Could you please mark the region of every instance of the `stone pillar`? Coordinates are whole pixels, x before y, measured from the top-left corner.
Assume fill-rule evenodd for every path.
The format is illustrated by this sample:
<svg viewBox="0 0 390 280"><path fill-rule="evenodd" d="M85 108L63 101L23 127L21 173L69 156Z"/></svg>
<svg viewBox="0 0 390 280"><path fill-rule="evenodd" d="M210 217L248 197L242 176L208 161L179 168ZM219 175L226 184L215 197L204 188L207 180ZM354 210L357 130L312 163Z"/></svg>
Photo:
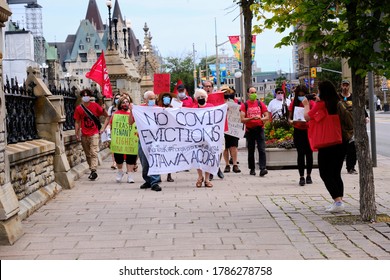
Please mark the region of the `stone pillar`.
<svg viewBox="0 0 390 280"><path fill-rule="evenodd" d="M150 76L143 76L141 80L140 86L141 88L142 98L143 100L143 93L144 93L149 90L154 90L154 84Z"/></svg>
<svg viewBox="0 0 390 280"><path fill-rule="evenodd" d="M36 125L39 136L44 139L55 143L54 169L55 177L55 181L62 187L68 189L73 188L75 184L69 163L66 156L63 135L63 131L62 127L66 117L64 111L64 103L63 96L53 95L51 93L41 79L36 76L36 69L29 67L27 71L28 73L26 84L34 83L34 94L37 98L35 106Z"/></svg>
<svg viewBox="0 0 390 280"><path fill-rule="evenodd" d="M2 69L2 55L4 47L4 43L3 32L4 22L6 22L11 14L11 12L8 6L4 0L0 0L0 245L8 245L13 244L21 237L23 233L21 221L18 216L19 208L19 203L10 181L10 167L8 157L6 153L6 148L7 142L6 138L7 132L6 134L5 109L5 94L3 90Z"/></svg>

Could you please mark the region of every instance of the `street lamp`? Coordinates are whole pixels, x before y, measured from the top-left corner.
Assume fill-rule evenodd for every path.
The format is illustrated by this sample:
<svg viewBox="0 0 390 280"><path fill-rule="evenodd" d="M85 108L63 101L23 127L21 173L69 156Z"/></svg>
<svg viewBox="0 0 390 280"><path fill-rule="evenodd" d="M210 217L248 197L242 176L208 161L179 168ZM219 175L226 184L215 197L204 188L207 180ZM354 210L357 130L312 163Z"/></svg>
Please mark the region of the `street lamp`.
<svg viewBox="0 0 390 280"><path fill-rule="evenodd" d="M115 46L115 50L119 49L118 48L118 29L117 31L118 18L114 17L113 19L114 27L114 34Z"/></svg>
<svg viewBox="0 0 390 280"><path fill-rule="evenodd" d="M109 50L112 50L112 37L111 18L111 14L112 2L109 0L107 0L106 2L107 8L108 6L109 22Z"/></svg>
<svg viewBox="0 0 390 280"><path fill-rule="evenodd" d="M144 45L142 49L141 48L140 53L144 55L145 65L144 64L145 70L145 76L147 76L147 54L149 53L149 49Z"/></svg>
<svg viewBox="0 0 390 280"><path fill-rule="evenodd" d="M49 66L44 62L41 66L41 67L43 70L43 80L45 83L46 77L46 70Z"/></svg>
<svg viewBox="0 0 390 280"><path fill-rule="evenodd" d="M127 57L127 47L126 38L127 40L126 35L127 31L127 27L125 27L123 28L124 40L124 54L126 59Z"/></svg>

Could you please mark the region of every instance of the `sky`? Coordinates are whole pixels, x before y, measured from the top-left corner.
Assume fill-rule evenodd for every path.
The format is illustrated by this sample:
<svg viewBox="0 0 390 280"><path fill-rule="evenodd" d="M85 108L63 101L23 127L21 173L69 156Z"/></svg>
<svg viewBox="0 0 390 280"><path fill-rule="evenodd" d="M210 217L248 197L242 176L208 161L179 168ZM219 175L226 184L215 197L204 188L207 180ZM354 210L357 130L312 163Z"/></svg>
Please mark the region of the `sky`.
<svg viewBox="0 0 390 280"><path fill-rule="evenodd" d="M140 42L143 43L144 33L143 28L146 21L152 36L152 44L157 47L162 57L176 57L183 58L192 53L194 48L197 63L202 57L216 55L215 43L221 44L228 40L228 36L240 34L239 6L231 0L149 0L140 1L119 0L119 4L124 18L130 20L132 28ZM64 1L38 0L38 4L42 5L43 31L45 39L49 42L64 42L68 34L75 34L81 20L85 18L89 0L68 0ZM255 58L258 67L263 71L272 71L281 70L285 72L292 72L292 47L274 48L274 46L284 36L269 29L264 33L257 35L256 53ZM25 11L24 5L9 5L13 12L12 19L19 21L20 26L24 25ZM96 0L104 24L108 21L108 11L105 0ZM218 52L233 55L232 47L228 42L219 47Z"/></svg>

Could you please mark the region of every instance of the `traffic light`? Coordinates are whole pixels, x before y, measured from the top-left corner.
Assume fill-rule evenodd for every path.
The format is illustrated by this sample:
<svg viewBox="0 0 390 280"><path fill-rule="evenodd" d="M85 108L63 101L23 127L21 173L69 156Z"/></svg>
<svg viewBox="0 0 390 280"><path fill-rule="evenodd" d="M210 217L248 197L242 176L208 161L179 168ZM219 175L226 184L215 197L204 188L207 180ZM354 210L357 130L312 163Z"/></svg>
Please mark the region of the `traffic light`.
<svg viewBox="0 0 390 280"><path fill-rule="evenodd" d="M316 78L316 75L317 71L316 67L313 67L309 70L312 70L310 71L311 75L311 78Z"/></svg>

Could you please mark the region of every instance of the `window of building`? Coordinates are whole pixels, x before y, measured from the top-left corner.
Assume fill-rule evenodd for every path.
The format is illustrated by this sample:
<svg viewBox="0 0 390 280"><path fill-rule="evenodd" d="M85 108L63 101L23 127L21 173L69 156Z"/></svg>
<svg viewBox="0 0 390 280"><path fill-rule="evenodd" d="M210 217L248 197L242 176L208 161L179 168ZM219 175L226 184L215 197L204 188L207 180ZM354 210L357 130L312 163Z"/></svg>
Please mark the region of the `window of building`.
<svg viewBox="0 0 390 280"><path fill-rule="evenodd" d="M80 50L84 50L84 45L82 44L80 44L79 47Z"/></svg>

